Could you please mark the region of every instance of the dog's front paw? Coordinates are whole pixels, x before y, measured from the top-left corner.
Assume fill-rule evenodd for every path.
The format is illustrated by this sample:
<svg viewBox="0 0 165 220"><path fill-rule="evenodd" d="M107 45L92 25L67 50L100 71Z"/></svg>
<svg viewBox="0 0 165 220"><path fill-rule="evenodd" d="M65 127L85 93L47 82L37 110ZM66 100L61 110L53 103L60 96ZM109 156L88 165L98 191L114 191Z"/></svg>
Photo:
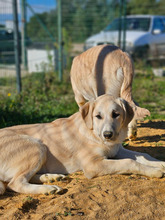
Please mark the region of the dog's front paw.
<svg viewBox="0 0 165 220"><path fill-rule="evenodd" d="M45 189L44 195L45 193L45 195L56 194L62 194L64 190L62 190L64 189L60 187L55 185L44 185Z"/></svg>
<svg viewBox="0 0 165 220"><path fill-rule="evenodd" d="M132 141L136 140L137 136L137 128L133 129L132 128L128 130L128 138L131 142Z"/></svg>
<svg viewBox="0 0 165 220"><path fill-rule="evenodd" d="M68 178L64 175L60 174L51 174L47 173L49 174L44 174L40 176L40 181L43 183L53 182L57 180L58 181L67 179Z"/></svg>
<svg viewBox="0 0 165 220"><path fill-rule="evenodd" d="M165 162L160 162L159 168L161 169L164 174L165 177Z"/></svg>
<svg viewBox="0 0 165 220"><path fill-rule="evenodd" d="M154 168L156 167L152 168L153 169L146 173L148 175L145 175L151 177L162 178L164 176L164 172L161 172L163 171L159 168Z"/></svg>

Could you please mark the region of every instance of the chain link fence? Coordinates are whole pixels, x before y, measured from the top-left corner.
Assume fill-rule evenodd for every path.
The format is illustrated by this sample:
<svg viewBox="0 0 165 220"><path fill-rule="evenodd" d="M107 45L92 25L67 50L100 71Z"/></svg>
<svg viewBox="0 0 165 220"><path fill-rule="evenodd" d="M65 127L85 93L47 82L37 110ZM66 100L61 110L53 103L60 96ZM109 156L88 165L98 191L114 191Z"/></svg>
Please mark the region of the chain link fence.
<svg viewBox="0 0 165 220"><path fill-rule="evenodd" d="M148 32L151 21L146 19L136 20L134 16L131 21L126 18L126 15L138 14L147 15L165 15L165 2L162 0L157 1L153 0L139 1L132 0L128 1L124 0L72 0L74 1L66 0L17 0L17 5L20 49L20 55L21 77L36 72L45 72L50 70L56 72L59 68L60 57L59 52L60 44L63 56L62 61L61 61L63 69L68 69L68 74L71 63L73 57L88 48L99 44L110 43L117 44L122 48L127 50L131 46L132 42L127 41L128 35L128 28L134 30L134 33L140 30L144 32ZM13 16L13 9L12 4L13 0L0 0L0 79L6 77L13 77L13 85L15 82L16 72L15 65ZM165 51L165 28L163 30L163 24L165 26L165 18L160 22L159 20L155 26L155 33L151 33L155 38L161 35L158 40L160 43L156 49L155 43L152 48L155 59L159 58L164 59L163 51ZM145 58L148 51L148 44L146 44L146 48L139 48L138 53L143 53ZM108 35L109 31L115 30L118 34L114 36L114 40ZM60 17L62 21L62 26L59 26L58 20ZM60 30L62 34L62 38L59 42L59 34ZM59 4L61 4L61 12L59 15ZM118 20L113 20L118 17ZM114 22L110 25L109 25L112 21ZM145 49L144 52L140 50ZM112 31L110 35L112 36Z"/></svg>

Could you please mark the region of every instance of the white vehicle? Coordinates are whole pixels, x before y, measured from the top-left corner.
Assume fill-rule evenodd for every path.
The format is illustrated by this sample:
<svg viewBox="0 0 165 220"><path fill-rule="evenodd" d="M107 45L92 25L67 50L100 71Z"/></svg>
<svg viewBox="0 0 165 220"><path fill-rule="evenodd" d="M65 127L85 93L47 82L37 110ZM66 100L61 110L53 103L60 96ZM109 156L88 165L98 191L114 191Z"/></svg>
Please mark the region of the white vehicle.
<svg viewBox="0 0 165 220"><path fill-rule="evenodd" d="M132 15L126 16L125 23L126 29L125 46L125 50L132 55L146 58L151 59L158 59L165 58L165 16L149 15ZM119 23L122 22L121 33L121 43L120 45L123 49L123 19L116 18L101 32L90 37L85 41L85 50L91 47L102 44L113 44L118 46L119 38Z"/></svg>

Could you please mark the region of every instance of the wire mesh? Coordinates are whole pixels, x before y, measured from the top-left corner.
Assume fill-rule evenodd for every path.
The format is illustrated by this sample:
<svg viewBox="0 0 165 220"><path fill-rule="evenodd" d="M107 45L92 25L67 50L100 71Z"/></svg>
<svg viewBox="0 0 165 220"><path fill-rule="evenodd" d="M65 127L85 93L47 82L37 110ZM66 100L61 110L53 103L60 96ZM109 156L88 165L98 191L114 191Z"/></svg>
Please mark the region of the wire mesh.
<svg viewBox="0 0 165 220"><path fill-rule="evenodd" d="M144 1L140 0L139 1L133 0L128 1L120 0L61 0L62 8L62 31L63 39L62 43L63 49L63 66L68 68L70 66L72 58L83 51L86 39L103 31L110 23L113 19L121 16L121 3L126 4L126 14L154 14L165 15L165 2L162 0L148 0ZM57 18L58 7L57 0L17 0L18 6L18 15L21 46L21 56L20 61L22 72L21 70L22 77L28 73L48 71L51 67L53 71L57 71L58 53L58 25ZM13 23L12 0L0 0L0 78L5 77L16 76L15 70L13 28ZM25 52L27 57L27 70L24 65L24 58ZM25 1L25 21L22 15L23 5ZM108 41L106 42L98 42L98 44L105 43L112 43ZM23 50L23 39L25 43L25 50ZM24 35L23 34L23 27L25 24Z"/></svg>

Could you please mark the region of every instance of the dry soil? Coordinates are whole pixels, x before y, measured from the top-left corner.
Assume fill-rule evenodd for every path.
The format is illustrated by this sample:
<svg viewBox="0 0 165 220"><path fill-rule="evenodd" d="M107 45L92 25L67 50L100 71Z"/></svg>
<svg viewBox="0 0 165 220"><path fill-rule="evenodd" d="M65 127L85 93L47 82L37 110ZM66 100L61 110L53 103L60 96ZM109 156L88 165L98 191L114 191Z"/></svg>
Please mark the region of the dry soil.
<svg viewBox="0 0 165 220"><path fill-rule="evenodd" d="M103 219L118 220L126 219L137 220L143 220L147 219L150 220L165 219L165 178L158 179L156 178L149 178L144 176L128 175L109 175L92 179L86 179L82 172L80 172L69 175L69 179L64 182L57 182L56 184L63 187L65 190L64 194L60 195L27 195L6 191L4 195L0 197L0 219L38 219L36 220L45 219L70 219L77 220L82 219L89 220L98 219L105 220ZM141 123L138 123L138 138L134 141L126 141L128 144L127 148L134 150L148 153L157 158L165 161L165 121L154 120L156 121L145 121Z"/></svg>

